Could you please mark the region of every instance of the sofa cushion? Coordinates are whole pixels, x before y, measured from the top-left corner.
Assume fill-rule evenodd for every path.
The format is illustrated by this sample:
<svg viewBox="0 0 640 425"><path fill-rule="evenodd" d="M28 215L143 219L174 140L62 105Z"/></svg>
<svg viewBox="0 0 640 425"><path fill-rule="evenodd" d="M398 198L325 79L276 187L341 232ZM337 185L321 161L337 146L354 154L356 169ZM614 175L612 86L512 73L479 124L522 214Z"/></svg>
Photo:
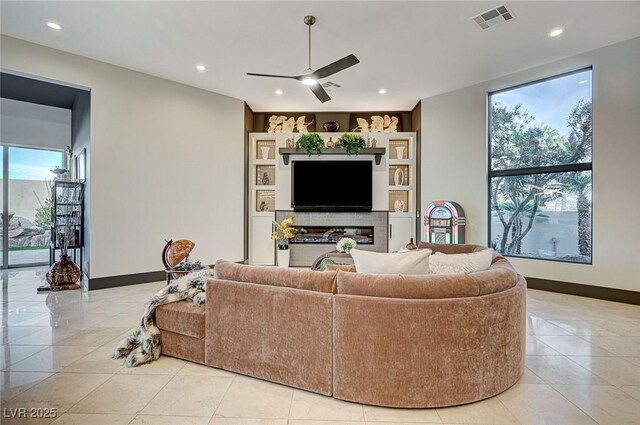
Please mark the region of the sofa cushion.
<svg viewBox="0 0 640 425"><path fill-rule="evenodd" d="M352 249L350 252L356 267L357 273L388 274L420 275L429 274L429 260L430 250L417 250L398 253L381 253Z"/></svg>
<svg viewBox="0 0 640 425"><path fill-rule="evenodd" d="M161 329L162 347L162 354L202 364L205 363L205 338L197 338Z"/></svg>
<svg viewBox="0 0 640 425"><path fill-rule="evenodd" d="M205 305L194 306L192 301L179 301L173 303L162 305L157 308L155 314L157 328L178 334L197 338L205 338Z"/></svg>
<svg viewBox="0 0 640 425"><path fill-rule="evenodd" d="M516 284L518 277L514 271L502 266L493 267L489 270L462 275L383 275L358 273L338 272L337 287L338 294L393 298L416 299L437 299L471 297L502 291L512 287Z"/></svg>
<svg viewBox="0 0 640 425"><path fill-rule="evenodd" d="M336 281L336 271L320 273L306 269L287 268L268 266L258 266L238 264L224 260L218 260L214 270L216 279L227 280L300 289L326 293L335 293Z"/></svg>
<svg viewBox="0 0 640 425"><path fill-rule="evenodd" d="M432 274L463 274L481 271L488 270L492 262L493 256L493 250L489 249L485 249L471 253L449 254L445 254L441 252L437 252L430 257L429 265L429 269Z"/></svg>

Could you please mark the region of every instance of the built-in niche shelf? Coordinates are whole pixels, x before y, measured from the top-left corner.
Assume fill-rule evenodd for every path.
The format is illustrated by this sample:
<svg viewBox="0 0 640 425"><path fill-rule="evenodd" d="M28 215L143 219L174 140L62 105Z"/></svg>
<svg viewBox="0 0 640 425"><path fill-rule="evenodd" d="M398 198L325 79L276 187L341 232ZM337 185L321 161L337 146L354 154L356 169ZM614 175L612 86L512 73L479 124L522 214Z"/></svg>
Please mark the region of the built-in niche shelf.
<svg viewBox="0 0 640 425"><path fill-rule="evenodd" d="M382 157L386 152L386 148L364 148L356 155L350 155L353 157L368 155L374 155L376 165L380 165ZM304 149L292 148L279 148L279 153L282 155L285 166L289 164L291 155L299 155L310 156ZM327 155L341 155L345 156L348 155L346 149L330 148L322 148L320 156ZM317 154L312 154L311 157L317 157Z"/></svg>

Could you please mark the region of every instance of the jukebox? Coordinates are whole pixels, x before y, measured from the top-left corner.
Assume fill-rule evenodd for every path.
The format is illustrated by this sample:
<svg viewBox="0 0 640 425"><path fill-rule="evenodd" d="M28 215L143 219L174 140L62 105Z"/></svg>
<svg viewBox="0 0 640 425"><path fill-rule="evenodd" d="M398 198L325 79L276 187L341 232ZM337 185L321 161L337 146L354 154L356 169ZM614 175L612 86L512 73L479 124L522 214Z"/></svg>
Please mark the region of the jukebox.
<svg viewBox="0 0 640 425"><path fill-rule="evenodd" d="M424 217L424 236L423 240L430 243L451 244L463 244L465 241L465 220L464 211L460 205L454 202L444 201L435 201L427 207Z"/></svg>

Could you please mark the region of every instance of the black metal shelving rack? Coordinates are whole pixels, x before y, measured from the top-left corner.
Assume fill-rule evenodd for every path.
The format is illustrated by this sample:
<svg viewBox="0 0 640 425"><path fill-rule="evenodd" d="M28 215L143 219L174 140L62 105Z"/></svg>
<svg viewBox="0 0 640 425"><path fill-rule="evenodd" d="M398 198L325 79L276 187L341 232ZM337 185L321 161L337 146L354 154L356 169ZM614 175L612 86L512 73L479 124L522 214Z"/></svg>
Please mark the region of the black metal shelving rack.
<svg viewBox="0 0 640 425"><path fill-rule="evenodd" d="M50 253L49 262L51 266L56 260L56 253L60 248L60 242L57 234L66 227L72 226L75 230L74 243L69 245L68 251L73 262L80 268L81 277L83 274L83 259L84 231L84 183L70 180L54 180L51 194L53 203L52 212L51 240L49 249ZM70 222L71 217L68 213L73 210L68 207L78 206L79 210L79 215L75 217L75 222ZM70 200L69 194L73 195Z"/></svg>

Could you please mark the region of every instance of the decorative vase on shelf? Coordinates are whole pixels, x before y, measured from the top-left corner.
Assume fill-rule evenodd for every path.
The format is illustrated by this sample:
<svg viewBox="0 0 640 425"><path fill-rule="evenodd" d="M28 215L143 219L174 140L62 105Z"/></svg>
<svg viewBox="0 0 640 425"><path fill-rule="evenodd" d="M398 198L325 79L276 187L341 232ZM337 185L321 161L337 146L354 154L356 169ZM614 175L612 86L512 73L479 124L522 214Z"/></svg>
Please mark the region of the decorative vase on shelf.
<svg viewBox="0 0 640 425"><path fill-rule="evenodd" d="M371 142L371 148L376 148L377 146L377 141L374 137Z"/></svg>
<svg viewBox="0 0 640 425"><path fill-rule="evenodd" d="M46 279L54 292L57 288L62 289L76 289L80 286L76 284L80 279L80 271L77 265L69 259L67 255L60 255L60 260L54 263L46 274Z"/></svg>
<svg viewBox="0 0 640 425"><path fill-rule="evenodd" d="M394 203L394 209L396 213L400 213L404 212L405 208L405 203L403 200L397 199Z"/></svg>
<svg viewBox="0 0 640 425"><path fill-rule="evenodd" d="M287 247L287 249L279 249L278 247L277 252L277 266L280 267L289 267L290 255L290 251Z"/></svg>
<svg viewBox="0 0 640 425"><path fill-rule="evenodd" d="M396 170L394 174L394 185L399 186L403 185L404 183L404 174L401 168L396 168Z"/></svg>
<svg viewBox="0 0 640 425"><path fill-rule="evenodd" d="M326 144L327 148L334 148L335 144L335 143L332 139L332 137L330 137Z"/></svg>
<svg viewBox="0 0 640 425"><path fill-rule="evenodd" d="M330 132L336 132L338 131L340 126L339 125L337 122L333 121L328 121L323 124L325 131Z"/></svg>
<svg viewBox="0 0 640 425"><path fill-rule="evenodd" d="M399 146L394 149L396 149L397 159L403 159L404 157L404 153L405 147L403 146Z"/></svg>
<svg viewBox="0 0 640 425"><path fill-rule="evenodd" d="M269 152L270 148L267 146L263 146L259 149L261 149L262 157L263 160L265 160L269 159Z"/></svg>

